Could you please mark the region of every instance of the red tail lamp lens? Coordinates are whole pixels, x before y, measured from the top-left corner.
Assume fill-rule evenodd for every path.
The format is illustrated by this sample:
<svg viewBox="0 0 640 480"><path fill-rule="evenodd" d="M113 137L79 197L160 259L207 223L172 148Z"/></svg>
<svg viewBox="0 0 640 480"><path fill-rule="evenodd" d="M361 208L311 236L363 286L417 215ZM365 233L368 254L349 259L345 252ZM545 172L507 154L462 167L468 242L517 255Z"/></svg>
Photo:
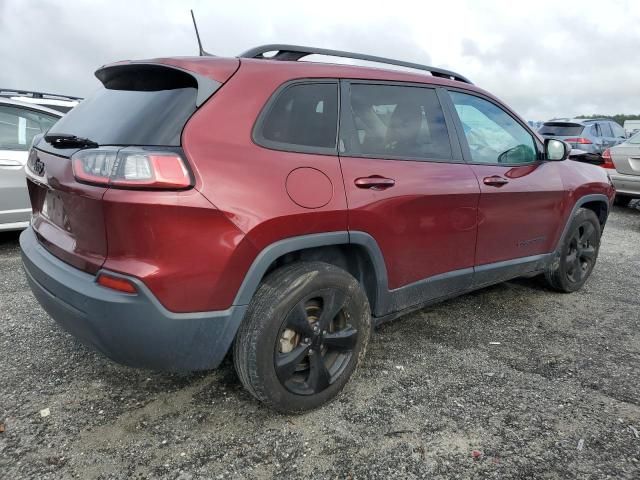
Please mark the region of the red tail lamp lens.
<svg viewBox="0 0 640 480"><path fill-rule="evenodd" d="M105 147L106 148L82 150L73 155L72 162L74 175L77 180L82 182L115 187L132 188L165 189L182 189L192 186L191 176L182 157L174 152L150 151L138 148L128 148L116 149Z"/></svg>
<svg viewBox="0 0 640 480"><path fill-rule="evenodd" d="M567 138L563 140L568 143L581 144L592 144L592 143L589 139L580 137L578 138Z"/></svg>
<svg viewBox="0 0 640 480"><path fill-rule="evenodd" d="M612 160L610 149L607 149L603 152L602 156L603 162L600 166L603 168L608 169L615 169L615 166Z"/></svg>
<svg viewBox="0 0 640 480"><path fill-rule="evenodd" d="M101 273L97 279L97 283L103 287L122 292L132 294L138 292L134 284L128 280L103 273Z"/></svg>

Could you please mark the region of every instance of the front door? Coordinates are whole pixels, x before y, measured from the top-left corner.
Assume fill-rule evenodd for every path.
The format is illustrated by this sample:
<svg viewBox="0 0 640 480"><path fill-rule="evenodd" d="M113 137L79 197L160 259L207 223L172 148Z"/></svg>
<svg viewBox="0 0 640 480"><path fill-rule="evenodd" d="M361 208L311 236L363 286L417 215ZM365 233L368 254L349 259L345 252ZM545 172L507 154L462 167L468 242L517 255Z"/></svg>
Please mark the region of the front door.
<svg viewBox="0 0 640 480"><path fill-rule="evenodd" d="M543 146L522 123L495 102L472 94L451 90L449 94L459 121L458 126L463 132L463 149L479 182L481 191L478 215L478 235L476 257L476 266L488 265L511 260L519 260L552 252L555 247L554 242L561 227L564 195L563 185L557 163L544 161L542 153Z"/></svg>
<svg viewBox="0 0 640 480"><path fill-rule="evenodd" d="M464 163L457 138L453 135L454 129L451 117L445 117L436 88L422 86L342 81L341 142L340 158L349 210L349 230L367 233L375 239L383 254L388 275L388 288L398 294L393 302L394 311L467 288L470 284L474 258L479 187L471 167ZM426 279L437 279L432 282L419 283Z"/></svg>

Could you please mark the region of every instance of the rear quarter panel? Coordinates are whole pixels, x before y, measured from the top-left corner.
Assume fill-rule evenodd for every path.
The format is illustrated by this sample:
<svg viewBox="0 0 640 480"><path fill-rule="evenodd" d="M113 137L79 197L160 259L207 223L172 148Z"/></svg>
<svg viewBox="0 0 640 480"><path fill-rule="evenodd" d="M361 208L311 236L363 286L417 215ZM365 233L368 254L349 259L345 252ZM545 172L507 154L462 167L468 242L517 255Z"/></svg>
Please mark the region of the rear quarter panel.
<svg viewBox="0 0 640 480"><path fill-rule="evenodd" d="M289 237L324 232L347 230L347 205L338 155L322 155L271 150L255 144L252 139L253 126L262 108L276 89L292 77L285 69L264 68L258 63L243 64L231 81L225 85L190 119L183 133L183 148L198 177L196 188L243 232L258 252L275 241ZM304 208L293 202L287 193L286 182L289 174L299 167L310 167L321 171L330 179L332 187L331 199L320 208ZM230 279L235 285L245 272L234 272Z"/></svg>

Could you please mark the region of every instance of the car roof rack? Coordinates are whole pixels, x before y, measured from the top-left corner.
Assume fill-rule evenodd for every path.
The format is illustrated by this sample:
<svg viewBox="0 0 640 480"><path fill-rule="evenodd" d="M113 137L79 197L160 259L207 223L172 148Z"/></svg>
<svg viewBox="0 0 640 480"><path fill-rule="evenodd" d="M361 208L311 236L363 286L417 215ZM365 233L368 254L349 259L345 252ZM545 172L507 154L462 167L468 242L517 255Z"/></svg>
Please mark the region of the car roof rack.
<svg viewBox="0 0 640 480"><path fill-rule="evenodd" d="M25 97L37 99L67 100L71 100L76 101L82 100L82 97L77 97L59 94L55 94L40 92L24 90L10 89L4 88L0 88L0 96L7 97Z"/></svg>
<svg viewBox="0 0 640 480"><path fill-rule="evenodd" d="M361 60L384 64L400 66L429 72L436 77L460 81L465 83L472 84L472 82L465 77L455 72L443 69L420 64L365 54L321 48L282 44L269 44L253 48L241 54L238 58L247 58L266 59L288 61L296 61L306 56L315 54L329 56L340 57ZM275 55L267 57L263 55L269 52L277 52Z"/></svg>

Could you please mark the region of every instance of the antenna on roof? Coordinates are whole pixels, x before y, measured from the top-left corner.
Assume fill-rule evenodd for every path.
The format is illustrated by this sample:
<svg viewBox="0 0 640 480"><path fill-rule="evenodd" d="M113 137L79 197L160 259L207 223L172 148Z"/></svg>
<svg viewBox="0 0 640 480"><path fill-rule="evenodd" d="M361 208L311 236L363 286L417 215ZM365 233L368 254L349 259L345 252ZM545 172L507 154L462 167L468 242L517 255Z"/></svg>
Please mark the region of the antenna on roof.
<svg viewBox="0 0 640 480"><path fill-rule="evenodd" d="M203 49L198 29L196 21L193 10L190 10L196 35L199 48L199 56L214 56Z"/></svg>

